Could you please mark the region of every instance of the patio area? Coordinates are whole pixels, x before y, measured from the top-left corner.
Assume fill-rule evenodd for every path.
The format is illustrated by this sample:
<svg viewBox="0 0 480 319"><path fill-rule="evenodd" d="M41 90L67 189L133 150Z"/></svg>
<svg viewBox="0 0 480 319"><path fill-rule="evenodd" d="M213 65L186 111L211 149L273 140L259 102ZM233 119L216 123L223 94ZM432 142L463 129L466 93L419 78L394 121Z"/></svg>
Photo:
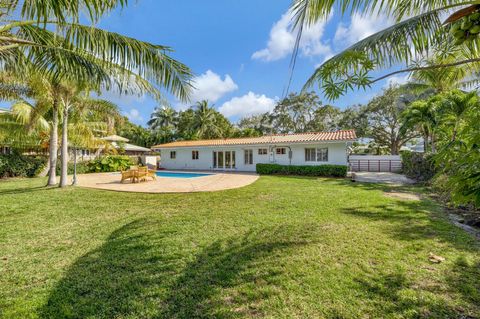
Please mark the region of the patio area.
<svg viewBox="0 0 480 319"><path fill-rule="evenodd" d="M98 173L78 175L78 186L83 187L117 191L147 193L179 193L200 192L217 191L238 188L251 184L257 180L259 176L252 173L242 173L208 172L212 175L190 178L181 178L157 176L156 180L150 180L140 183L131 183L130 181L121 183L121 177L120 173Z"/></svg>

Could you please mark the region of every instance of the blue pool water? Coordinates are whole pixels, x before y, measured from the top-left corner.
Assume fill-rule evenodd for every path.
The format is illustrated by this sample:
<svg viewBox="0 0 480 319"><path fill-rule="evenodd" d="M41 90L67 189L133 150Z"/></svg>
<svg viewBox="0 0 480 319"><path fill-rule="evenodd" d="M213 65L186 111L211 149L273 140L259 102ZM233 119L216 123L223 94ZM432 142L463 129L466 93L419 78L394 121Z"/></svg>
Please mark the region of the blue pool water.
<svg viewBox="0 0 480 319"><path fill-rule="evenodd" d="M213 174L203 173L197 173L179 172L159 171L155 173L157 174L156 175L160 177L182 178L192 178L206 176L212 175Z"/></svg>

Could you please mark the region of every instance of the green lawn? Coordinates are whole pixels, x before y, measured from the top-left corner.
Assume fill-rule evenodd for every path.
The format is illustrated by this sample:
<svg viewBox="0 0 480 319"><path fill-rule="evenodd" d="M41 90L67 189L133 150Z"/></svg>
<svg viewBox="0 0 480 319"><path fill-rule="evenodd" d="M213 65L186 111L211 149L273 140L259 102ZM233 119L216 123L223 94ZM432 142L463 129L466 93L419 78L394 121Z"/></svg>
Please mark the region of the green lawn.
<svg viewBox="0 0 480 319"><path fill-rule="evenodd" d="M7 318L63 318L67 317L96 318L248 318L255 317L278 318L480 318L480 247L474 238L446 222L435 203L427 201L408 201L385 197L381 186L355 184L345 180L284 177L262 177L256 183L241 189L210 193L178 194L135 194L73 188L64 190L43 188L43 179L0 181L0 316ZM430 252L447 258L442 264L433 264L427 259Z"/></svg>

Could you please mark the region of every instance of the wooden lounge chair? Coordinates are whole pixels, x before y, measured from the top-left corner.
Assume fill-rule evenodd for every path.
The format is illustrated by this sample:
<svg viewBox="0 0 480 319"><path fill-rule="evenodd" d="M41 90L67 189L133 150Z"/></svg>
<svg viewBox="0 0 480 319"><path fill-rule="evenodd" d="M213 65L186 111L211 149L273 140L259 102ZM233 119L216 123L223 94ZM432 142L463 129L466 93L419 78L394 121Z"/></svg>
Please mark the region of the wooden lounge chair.
<svg viewBox="0 0 480 319"><path fill-rule="evenodd" d="M126 180L131 179L134 184L136 176L136 175L134 170L128 170L126 171L121 171L121 175L122 175L121 179L121 183L122 183Z"/></svg>
<svg viewBox="0 0 480 319"><path fill-rule="evenodd" d="M139 182L142 181L146 181L146 180L148 177L149 172L148 171L148 167L139 167L137 171L136 172L136 176L135 176Z"/></svg>

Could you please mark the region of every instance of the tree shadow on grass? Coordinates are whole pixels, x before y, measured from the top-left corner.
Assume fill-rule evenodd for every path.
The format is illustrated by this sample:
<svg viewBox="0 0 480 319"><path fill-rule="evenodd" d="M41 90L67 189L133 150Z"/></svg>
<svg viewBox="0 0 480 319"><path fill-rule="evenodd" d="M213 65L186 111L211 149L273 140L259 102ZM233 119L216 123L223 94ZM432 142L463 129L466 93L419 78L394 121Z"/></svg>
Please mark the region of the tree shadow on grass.
<svg viewBox="0 0 480 319"><path fill-rule="evenodd" d="M158 221L140 219L130 223L114 231L103 245L78 259L68 270L66 274L52 290L45 305L37 311L40 318L83 318L87 317L104 318L126 317L185 318L229 318L244 312L252 313L256 304L267 298L272 291L267 288L275 284L275 279L281 270L276 266L277 256L306 243L305 234L295 235L296 230L291 228L262 229L242 236L216 241L194 254L183 250L189 243L172 241L178 231L162 229L162 224ZM230 288L236 291L238 287L252 287L248 296L228 294Z"/></svg>
<svg viewBox="0 0 480 319"><path fill-rule="evenodd" d="M55 189L58 187L52 186L54 187L48 186L38 186L36 187L29 187L10 189L0 190L0 196L5 195L22 194L35 192L42 191L46 191Z"/></svg>
<svg viewBox="0 0 480 319"><path fill-rule="evenodd" d="M414 201L396 200L394 203L381 205L343 209L342 213L352 216L363 218L375 222L384 222L382 226L383 231L393 238L405 241L421 241L427 239L434 239L440 241L460 250L467 251L478 251L480 246L474 237L461 229L454 226L443 216L433 211L431 205L424 201Z"/></svg>

